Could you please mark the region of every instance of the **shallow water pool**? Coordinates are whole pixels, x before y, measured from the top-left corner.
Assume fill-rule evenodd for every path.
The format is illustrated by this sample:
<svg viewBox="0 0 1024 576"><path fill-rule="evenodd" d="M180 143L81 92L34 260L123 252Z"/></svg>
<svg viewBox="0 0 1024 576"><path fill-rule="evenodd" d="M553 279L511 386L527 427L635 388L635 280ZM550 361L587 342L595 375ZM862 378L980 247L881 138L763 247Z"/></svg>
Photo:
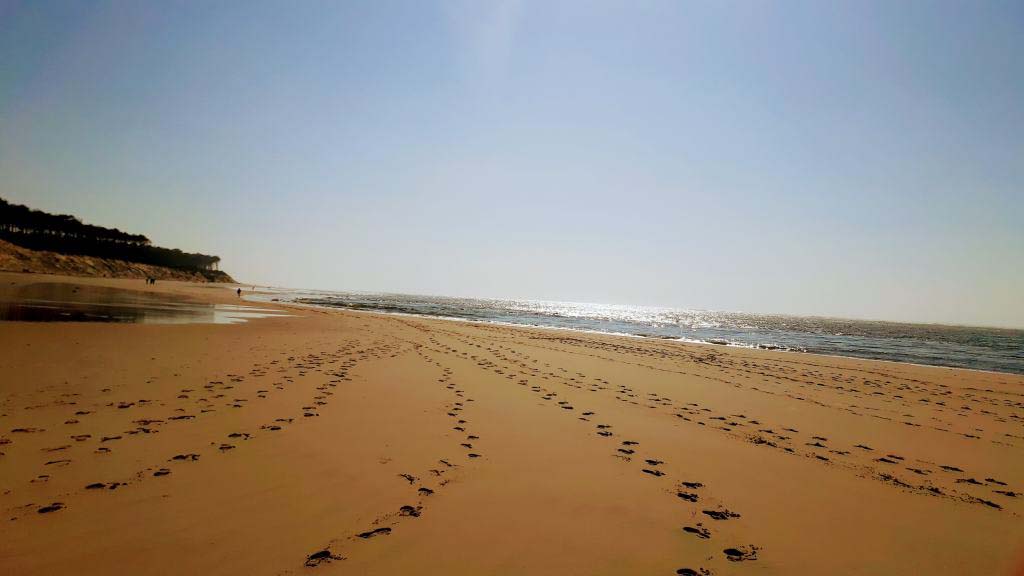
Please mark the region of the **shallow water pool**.
<svg viewBox="0 0 1024 576"><path fill-rule="evenodd" d="M196 301L183 296L159 292L53 282L43 282L0 288L0 321L45 322L99 322L165 324L207 323L220 324L241 323L251 319L288 316L276 310L239 305L212 304Z"/></svg>

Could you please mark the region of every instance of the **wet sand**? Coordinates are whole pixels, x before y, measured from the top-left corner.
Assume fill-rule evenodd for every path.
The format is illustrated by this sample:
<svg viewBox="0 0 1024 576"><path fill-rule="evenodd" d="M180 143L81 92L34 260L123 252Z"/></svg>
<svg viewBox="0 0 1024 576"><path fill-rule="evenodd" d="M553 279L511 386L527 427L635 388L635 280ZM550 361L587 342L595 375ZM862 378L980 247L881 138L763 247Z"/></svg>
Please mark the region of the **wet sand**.
<svg viewBox="0 0 1024 576"><path fill-rule="evenodd" d="M240 323L252 318L280 315L280 311L267 310L241 303L209 303L193 298L186 293L155 289L150 285L139 286L137 281L123 282L124 286L112 287L97 283L85 284L66 282L50 282L43 277L33 281L0 282L0 321L43 322L115 322L161 324L176 323Z"/></svg>
<svg viewBox="0 0 1024 576"><path fill-rule="evenodd" d="M1024 376L576 333L292 307L292 317L258 319L239 326L0 322L0 574L31 574L1014 574L1024 548ZM162 282L152 289L213 303L236 304L236 295L221 287ZM138 289L140 281L61 279L46 280ZM37 276L0 274L0 284L39 281Z"/></svg>

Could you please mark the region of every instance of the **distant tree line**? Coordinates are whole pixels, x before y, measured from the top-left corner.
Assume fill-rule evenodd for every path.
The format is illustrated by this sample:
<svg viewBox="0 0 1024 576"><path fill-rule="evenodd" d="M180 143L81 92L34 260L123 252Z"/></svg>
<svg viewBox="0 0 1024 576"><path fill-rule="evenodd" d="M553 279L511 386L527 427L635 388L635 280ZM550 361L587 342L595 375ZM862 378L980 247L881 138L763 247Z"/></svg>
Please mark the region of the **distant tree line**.
<svg viewBox="0 0 1024 576"><path fill-rule="evenodd" d="M53 251L58 253L111 258L146 264L197 271L216 271L220 257L152 246L150 240L144 235L127 233L114 228L108 228L84 223L75 216L46 213L23 205L12 204L0 197L0 238L24 248Z"/></svg>

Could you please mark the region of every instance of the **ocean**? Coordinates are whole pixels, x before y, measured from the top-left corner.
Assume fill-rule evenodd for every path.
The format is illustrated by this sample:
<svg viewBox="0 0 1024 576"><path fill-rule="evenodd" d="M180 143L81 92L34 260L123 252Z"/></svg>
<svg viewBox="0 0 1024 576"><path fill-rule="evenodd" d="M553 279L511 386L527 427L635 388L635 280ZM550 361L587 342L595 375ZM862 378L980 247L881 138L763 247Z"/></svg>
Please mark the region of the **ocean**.
<svg viewBox="0 0 1024 576"><path fill-rule="evenodd" d="M272 300L345 309L596 332L760 349L802 352L1024 374L1024 330L830 318L601 304L523 300L479 299L408 295L275 289L269 292L246 297L255 300Z"/></svg>

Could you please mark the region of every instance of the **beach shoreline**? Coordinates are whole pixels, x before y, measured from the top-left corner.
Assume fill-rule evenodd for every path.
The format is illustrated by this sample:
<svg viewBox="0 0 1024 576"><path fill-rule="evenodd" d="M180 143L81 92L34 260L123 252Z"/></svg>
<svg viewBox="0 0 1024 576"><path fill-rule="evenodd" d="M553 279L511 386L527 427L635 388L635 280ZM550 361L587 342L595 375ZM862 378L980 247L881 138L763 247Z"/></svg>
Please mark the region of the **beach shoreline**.
<svg viewBox="0 0 1024 576"><path fill-rule="evenodd" d="M581 332L259 302L290 314L236 325L174 325L0 322L0 507L0 568L9 574L221 573L481 574L673 574L684 568L724 574L874 573L1011 574L1022 551L1024 482L1024 377L1014 374ZM221 304L239 304L235 291L212 285L1 274L0 285L44 281L147 290Z"/></svg>
<svg viewBox="0 0 1024 576"><path fill-rule="evenodd" d="M266 293L254 295L253 300L270 299L285 303L299 303L351 310L409 315L415 317L467 320L514 326L555 328L595 333L635 336L765 350L776 350L1004 372L1024 375L1024 360L1018 352L1024 345L1024 330L1019 329L908 323L821 317L669 308L523 300L439 297L387 293L341 292L268 288Z"/></svg>
<svg viewBox="0 0 1024 576"><path fill-rule="evenodd" d="M516 329L564 332L571 334L586 334L619 338L650 340L677 343L686 346L706 347L712 349L730 348L736 350L747 350L759 352L806 355L834 359L849 359L935 369L974 372L986 374L1004 374L1017 375L1016 373L976 368L919 363L879 358L866 358L801 350L761 347L730 343L719 343L696 340L627 333L527 324L518 324L510 322L473 320L464 318L439 316L401 312L389 312L342 308L310 303L269 301L256 299L247 300L251 303L272 303L282 308L334 310L343 310L347 313L389 316L463 323L476 326L502 326Z"/></svg>

